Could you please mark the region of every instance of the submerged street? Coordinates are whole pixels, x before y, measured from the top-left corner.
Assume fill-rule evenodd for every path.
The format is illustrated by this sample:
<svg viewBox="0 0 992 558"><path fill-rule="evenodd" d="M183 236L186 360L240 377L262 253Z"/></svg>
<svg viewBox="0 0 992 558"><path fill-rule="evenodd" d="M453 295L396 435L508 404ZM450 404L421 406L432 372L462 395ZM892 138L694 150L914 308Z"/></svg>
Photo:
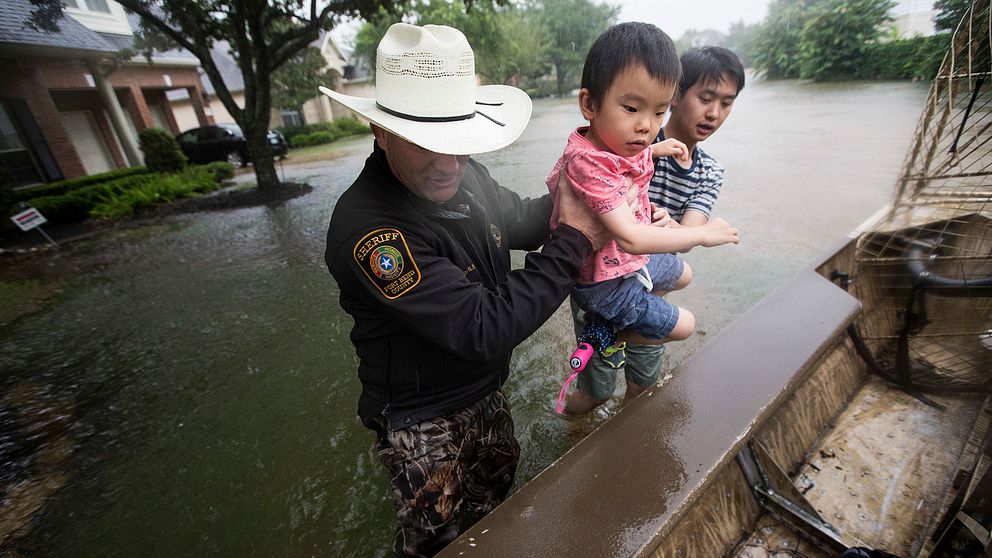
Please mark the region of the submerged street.
<svg viewBox="0 0 992 558"><path fill-rule="evenodd" d="M314 192L278 206L170 216L139 228L111 231L32 258L0 261L0 279L51 293L31 312L0 326L0 488L7 503L0 511L0 540L26 554L45 556L296 556L386 556L392 532L392 503L384 470L375 462L372 434L357 421L356 357L348 337L352 320L338 308L337 288L322 262L326 225L337 198L358 173L371 147L371 135L347 140L333 160L282 166L283 180L310 183ZM812 83L750 81L721 131L700 146L727 167L726 185L714 212L741 230L741 245L695 250L685 256L695 271L694 284L671 299L696 313L700 331L687 341L669 347L669 370L778 285L831 248L889 201L928 89L922 83ZM553 403L567 370L565 359L574 341L567 306L515 351L508 391L523 452L516 485L531 479L606 417L567 422L554 414ZM543 182L572 128L583 123L574 99L535 101L534 115L522 138L506 150L477 157L502 184L531 197L547 192Z"/></svg>

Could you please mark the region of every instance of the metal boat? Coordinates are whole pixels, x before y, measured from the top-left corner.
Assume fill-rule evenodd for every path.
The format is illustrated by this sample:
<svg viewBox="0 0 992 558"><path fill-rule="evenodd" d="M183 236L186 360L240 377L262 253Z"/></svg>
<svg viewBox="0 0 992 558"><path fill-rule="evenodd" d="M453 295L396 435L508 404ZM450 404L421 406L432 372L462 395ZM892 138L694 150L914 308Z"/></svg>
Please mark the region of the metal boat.
<svg viewBox="0 0 992 558"><path fill-rule="evenodd" d="M441 557L786 557L835 557L854 548L884 550L902 558L932 556L992 556L989 532L992 525L992 398L992 22L988 0L976 0L958 27L930 92L891 204L812 265L729 325L674 371L672 380L643 394L598 428L442 552Z"/></svg>

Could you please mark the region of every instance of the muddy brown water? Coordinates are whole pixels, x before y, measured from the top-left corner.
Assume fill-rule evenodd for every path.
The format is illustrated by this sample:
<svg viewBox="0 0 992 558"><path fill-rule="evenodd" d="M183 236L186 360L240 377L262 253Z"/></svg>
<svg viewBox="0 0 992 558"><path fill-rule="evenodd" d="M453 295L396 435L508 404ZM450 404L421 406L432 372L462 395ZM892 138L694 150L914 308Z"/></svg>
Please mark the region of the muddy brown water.
<svg viewBox="0 0 992 558"><path fill-rule="evenodd" d="M56 255L0 263L0 277L6 284L47 294L34 311L0 327L0 549L40 556L386 556L393 515L386 477L372 453L372 436L354 416L358 390L355 356L348 338L352 320L337 307L337 288L321 261L326 224L336 199L358 173L372 142L368 136L349 141L335 160L283 166L284 178L313 184L313 193L278 206L173 216L141 228L106 233L65 247ZM927 90L923 83L818 83L749 82L726 126L702 147L727 166L727 180L715 213L742 229L742 245L690 252L696 281L672 299L695 312L701 332L688 341L669 348L668 368L673 368L709 337L835 243L889 200ZM561 311L515 351L508 389L523 453L516 484L529 480L608 416L615 404L583 421L565 422L554 415L553 402L564 376L571 331L567 312ZM479 157L499 181L526 196L544 193L543 180L580 116L573 100L539 100L525 135L509 149Z"/></svg>

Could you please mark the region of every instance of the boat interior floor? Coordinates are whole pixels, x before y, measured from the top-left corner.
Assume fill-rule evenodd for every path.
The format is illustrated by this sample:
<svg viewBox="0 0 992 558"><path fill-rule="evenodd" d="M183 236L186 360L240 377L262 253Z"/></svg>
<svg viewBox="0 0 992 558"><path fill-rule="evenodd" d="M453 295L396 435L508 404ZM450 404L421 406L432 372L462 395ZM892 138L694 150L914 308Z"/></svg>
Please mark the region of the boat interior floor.
<svg viewBox="0 0 992 558"><path fill-rule="evenodd" d="M821 517L843 534L845 540L859 541L858 546L885 550L902 557L917 556L934 530L948 503L947 497L958 474L959 462L971 439L986 436L988 418L977 420L987 407L984 395L932 395L932 399L947 407L943 410L929 406L882 380L871 376L835 420L833 425L811 448L804 463L790 477L794 485ZM790 529L783 520L766 513L759 521L757 528L730 553L735 558L788 557L831 558L835 555L816 548L805 538Z"/></svg>

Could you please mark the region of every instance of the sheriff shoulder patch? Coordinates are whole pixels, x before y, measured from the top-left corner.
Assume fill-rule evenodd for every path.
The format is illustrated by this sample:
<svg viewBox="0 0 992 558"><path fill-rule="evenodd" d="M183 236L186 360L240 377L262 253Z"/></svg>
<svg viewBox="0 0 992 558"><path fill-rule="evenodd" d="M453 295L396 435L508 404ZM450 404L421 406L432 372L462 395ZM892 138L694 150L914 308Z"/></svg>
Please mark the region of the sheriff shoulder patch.
<svg viewBox="0 0 992 558"><path fill-rule="evenodd" d="M373 285L388 299L395 299L409 291L420 282L421 275L401 232L395 229L387 228L374 230L359 240L354 249L353 255L356 262Z"/></svg>

